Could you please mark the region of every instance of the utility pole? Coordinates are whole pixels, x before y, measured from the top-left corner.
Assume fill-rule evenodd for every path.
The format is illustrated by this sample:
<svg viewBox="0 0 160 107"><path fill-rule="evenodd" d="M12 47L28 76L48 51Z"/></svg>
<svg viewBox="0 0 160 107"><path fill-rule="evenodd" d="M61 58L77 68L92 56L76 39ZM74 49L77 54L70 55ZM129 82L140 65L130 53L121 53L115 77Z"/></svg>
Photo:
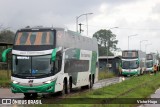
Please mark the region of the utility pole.
<svg viewBox="0 0 160 107"><path fill-rule="evenodd" d="M90 15L94 13L84 13L86 14L82 14L76 17L76 30L78 33L78 20L81 16L86 15L86 19L87 31L87 36L88 34L88 19L87 15Z"/></svg>
<svg viewBox="0 0 160 107"><path fill-rule="evenodd" d="M80 34L83 30L82 31L81 26L84 25L80 23L79 26L81 27L79 28Z"/></svg>

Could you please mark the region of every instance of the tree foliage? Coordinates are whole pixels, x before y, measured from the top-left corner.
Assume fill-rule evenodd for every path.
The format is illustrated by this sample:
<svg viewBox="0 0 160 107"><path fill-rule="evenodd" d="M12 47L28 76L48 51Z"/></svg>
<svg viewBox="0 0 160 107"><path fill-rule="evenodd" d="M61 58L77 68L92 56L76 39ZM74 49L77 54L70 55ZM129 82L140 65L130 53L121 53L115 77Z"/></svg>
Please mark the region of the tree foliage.
<svg viewBox="0 0 160 107"><path fill-rule="evenodd" d="M15 33L13 31L7 30L4 30L0 31L0 42L2 42L13 43Z"/></svg>
<svg viewBox="0 0 160 107"><path fill-rule="evenodd" d="M13 43L15 33L9 30L3 29L5 30L1 30L0 33L0 42L11 43ZM0 63L1 61L1 53L7 48L4 46L0 46Z"/></svg>
<svg viewBox="0 0 160 107"><path fill-rule="evenodd" d="M111 52L117 50L117 47L116 46L118 42L118 40L116 40L116 35L111 32L110 30L102 29L93 34L93 37L97 38L99 51L99 56L106 56L107 55L107 51L108 51L108 55L111 56L114 54Z"/></svg>

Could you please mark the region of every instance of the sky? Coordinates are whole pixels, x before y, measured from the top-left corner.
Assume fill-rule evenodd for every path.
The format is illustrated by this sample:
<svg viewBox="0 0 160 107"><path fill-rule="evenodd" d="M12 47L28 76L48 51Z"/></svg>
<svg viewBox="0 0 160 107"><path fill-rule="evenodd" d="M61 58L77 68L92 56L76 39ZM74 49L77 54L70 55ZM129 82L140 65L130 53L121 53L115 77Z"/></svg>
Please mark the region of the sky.
<svg viewBox="0 0 160 107"><path fill-rule="evenodd" d="M128 50L128 36L129 38L129 49L140 49L140 42L141 44L141 50L148 52L146 53L152 52L156 52L154 53L160 52L160 48L159 44L160 40L160 0L0 0L0 28L8 28L11 30L15 31L21 28L28 26L34 27L37 26L52 27L50 26L59 27L64 27L71 30L76 31L76 17L82 15L78 18L78 22L83 24L81 28L85 31L82 34L89 37L92 37L94 33L101 29L109 29L115 34L118 41L117 47L123 50ZM88 23L88 36L87 31L86 15L81 14L94 13L87 15ZM131 36L135 34L137 36Z"/></svg>

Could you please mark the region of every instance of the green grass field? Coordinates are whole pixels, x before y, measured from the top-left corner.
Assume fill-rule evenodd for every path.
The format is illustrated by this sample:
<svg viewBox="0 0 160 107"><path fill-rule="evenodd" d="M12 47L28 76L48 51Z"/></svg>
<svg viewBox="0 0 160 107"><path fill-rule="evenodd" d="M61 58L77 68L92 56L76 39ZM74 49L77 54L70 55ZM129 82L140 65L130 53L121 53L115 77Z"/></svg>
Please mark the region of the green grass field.
<svg viewBox="0 0 160 107"><path fill-rule="evenodd" d="M117 76L112 72L107 70L107 68L100 70L99 71L98 79L100 80L108 78L111 78Z"/></svg>
<svg viewBox="0 0 160 107"><path fill-rule="evenodd" d="M9 70L9 78L7 74L8 71L6 70L0 70L0 87L9 87L10 81L10 74L11 74Z"/></svg>

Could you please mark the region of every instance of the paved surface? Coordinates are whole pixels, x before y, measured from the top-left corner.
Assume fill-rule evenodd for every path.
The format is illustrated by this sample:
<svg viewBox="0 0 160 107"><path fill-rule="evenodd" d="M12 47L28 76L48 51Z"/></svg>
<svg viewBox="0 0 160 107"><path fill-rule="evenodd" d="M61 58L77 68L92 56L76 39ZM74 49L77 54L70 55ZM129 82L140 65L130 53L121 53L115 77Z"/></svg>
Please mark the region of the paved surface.
<svg viewBox="0 0 160 107"><path fill-rule="evenodd" d="M96 89L101 88L105 86L106 86L117 83L121 82L126 79L127 79L129 78L119 77L116 77L108 79L100 80L96 83L94 84L93 89Z"/></svg>
<svg viewBox="0 0 160 107"><path fill-rule="evenodd" d="M16 94L12 93L10 89L8 88L0 88L0 98L23 98L24 97L23 94L18 94L20 93Z"/></svg>

